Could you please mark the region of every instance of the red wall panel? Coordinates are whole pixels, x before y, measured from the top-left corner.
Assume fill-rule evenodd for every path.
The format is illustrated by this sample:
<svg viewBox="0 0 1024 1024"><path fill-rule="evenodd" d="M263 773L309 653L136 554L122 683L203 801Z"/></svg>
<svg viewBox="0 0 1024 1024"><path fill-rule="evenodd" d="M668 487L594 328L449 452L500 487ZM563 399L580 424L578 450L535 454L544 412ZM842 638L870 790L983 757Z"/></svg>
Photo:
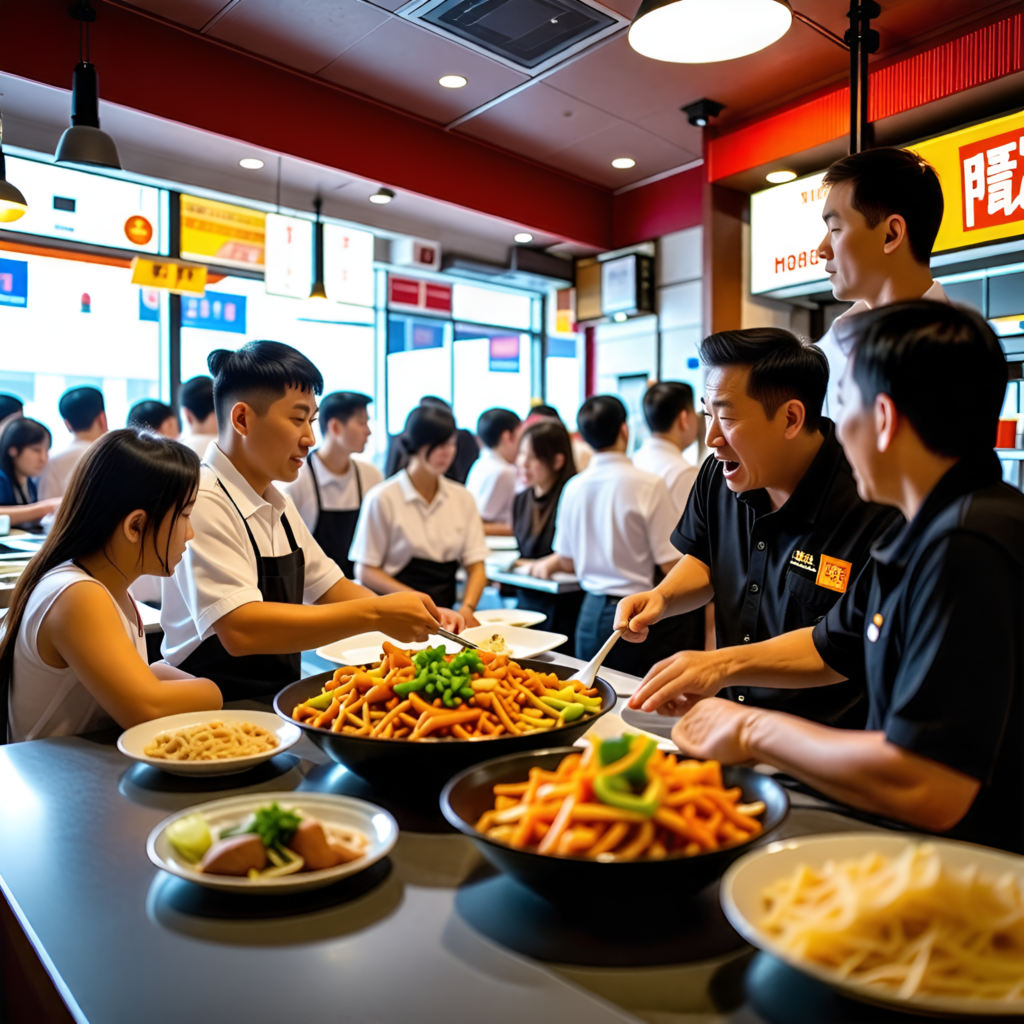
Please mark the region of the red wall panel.
<svg viewBox="0 0 1024 1024"><path fill-rule="evenodd" d="M622 247L701 224L702 215L702 191L704 174L702 165L686 171L616 195L613 200L612 217L612 248Z"/></svg>

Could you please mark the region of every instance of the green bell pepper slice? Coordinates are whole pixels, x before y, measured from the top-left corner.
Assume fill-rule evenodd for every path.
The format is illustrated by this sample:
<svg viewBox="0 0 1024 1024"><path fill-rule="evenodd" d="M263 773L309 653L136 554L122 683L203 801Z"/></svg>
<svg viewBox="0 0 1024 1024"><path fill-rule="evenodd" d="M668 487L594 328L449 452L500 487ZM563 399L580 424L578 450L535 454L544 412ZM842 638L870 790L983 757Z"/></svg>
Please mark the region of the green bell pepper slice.
<svg viewBox="0 0 1024 1024"><path fill-rule="evenodd" d="M623 775L617 776L598 776L594 782L594 793L599 801L609 806L651 817L657 812L663 798L664 783L660 777L652 778L640 795L633 793Z"/></svg>
<svg viewBox="0 0 1024 1024"><path fill-rule="evenodd" d="M335 695L335 691L327 691L327 692L319 694L309 699L305 702L305 706L313 708L320 711L326 710L330 706Z"/></svg>
<svg viewBox="0 0 1024 1024"><path fill-rule="evenodd" d="M572 703L561 709L562 719L567 723L575 721L582 717L587 709L581 704Z"/></svg>

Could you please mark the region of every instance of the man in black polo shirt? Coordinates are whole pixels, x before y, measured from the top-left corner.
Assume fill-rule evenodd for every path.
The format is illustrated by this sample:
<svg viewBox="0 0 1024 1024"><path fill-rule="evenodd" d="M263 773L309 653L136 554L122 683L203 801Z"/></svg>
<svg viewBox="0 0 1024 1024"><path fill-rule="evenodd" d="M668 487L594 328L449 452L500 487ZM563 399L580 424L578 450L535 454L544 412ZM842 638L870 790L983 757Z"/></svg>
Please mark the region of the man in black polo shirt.
<svg viewBox="0 0 1024 1024"><path fill-rule="evenodd" d="M679 746L695 755L734 763L754 760L772 764L827 795L867 811L956 837L1024 853L1024 711L1021 699L1024 601L1020 585L1024 564L1024 495L1003 482L992 444L1008 378L1004 357L990 327L968 310L922 301L895 305L851 318L839 337L853 353L840 392L839 434L864 496L900 508L908 522L891 526L872 549L872 562L820 624L755 645L712 652L695 652L645 683L639 696L646 707L670 699L689 708L672 733ZM781 687L822 687L845 678L865 680L868 694L867 730L842 731L713 698L723 684L747 678ZM936 395L970 395L972 418L951 417Z"/></svg>
<svg viewBox="0 0 1024 1024"><path fill-rule="evenodd" d="M767 328L715 333L702 342L701 357L707 368L704 403L708 418L707 443L715 455L704 462L672 542L685 556L655 590L622 599L617 609L616 628L628 626L623 639L642 642L649 626L666 617L690 611L714 600L717 647L752 643L820 622L866 563L871 540L896 516L892 510L862 501L831 422L820 415L828 382L828 362L819 350L784 330ZM761 687L733 686L725 695L741 703L790 712L824 724L852 728L863 726L867 710L862 682L851 680L839 686L807 691L780 691ZM660 708L665 713L680 713L671 704ZM671 658L650 670L662 671Z"/></svg>

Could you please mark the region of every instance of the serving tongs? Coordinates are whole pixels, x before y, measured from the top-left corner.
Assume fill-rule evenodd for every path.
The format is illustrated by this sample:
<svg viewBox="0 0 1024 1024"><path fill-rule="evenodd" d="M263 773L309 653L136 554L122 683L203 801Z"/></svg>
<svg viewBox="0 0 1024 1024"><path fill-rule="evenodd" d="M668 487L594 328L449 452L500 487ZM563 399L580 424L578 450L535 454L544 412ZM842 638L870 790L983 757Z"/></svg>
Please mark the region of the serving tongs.
<svg viewBox="0 0 1024 1024"><path fill-rule="evenodd" d="M450 640L466 648L473 650L481 650L482 648L477 644L443 628L439 627L436 631L436 635L440 636L446 640Z"/></svg>

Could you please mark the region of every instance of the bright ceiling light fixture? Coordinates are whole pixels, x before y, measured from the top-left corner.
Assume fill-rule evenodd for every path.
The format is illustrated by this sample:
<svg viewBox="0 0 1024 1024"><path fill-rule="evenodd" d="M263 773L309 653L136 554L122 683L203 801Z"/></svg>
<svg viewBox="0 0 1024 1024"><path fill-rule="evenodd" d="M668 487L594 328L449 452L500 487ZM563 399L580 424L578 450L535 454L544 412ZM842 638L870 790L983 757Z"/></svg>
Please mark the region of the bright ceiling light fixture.
<svg viewBox="0 0 1024 1024"><path fill-rule="evenodd" d="M612 167L618 169L628 169L634 167L636 163L635 159L628 157L620 157L612 160Z"/></svg>
<svg viewBox="0 0 1024 1024"><path fill-rule="evenodd" d="M527 244L533 241L533 235L527 232L519 232L514 235L514 241L519 244Z"/></svg>
<svg viewBox="0 0 1024 1024"><path fill-rule="evenodd" d="M391 202L395 197L395 192L389 189L383 187L369 197L369 201L376 204L386 204Z"/></svg>
<svg viewBox="0 0 1024 1024"><path fill-rule="evenodd" d="M95 67L90 61L90 25L96 18L96 11L91 8L89 0L84 0L70 9L71 17L80 23L80 60L73 73L71 126L61 136L54 158L59 163L83 164L121 169L117 148L112 138L100 130L98 107L98 75Z"/></svg>
<svg viewBox="0 0 1024 1024"><path fill-rule="evenodd" d="M441 86L448 89L459 89L464 87L468 84L468 80L464 76L458 75L446 75L441 77L438 81Z"/></svg>
<svg viewBox="0 0 1024 1024"><path fill-rule="evenodd" d="M789 182L795 180L797 176L796 172L788 170L770 171L766 176L766 180L772 184L780 184Z"/></svg>
<svg viewBox="0 0 1024 1024"><path fill-rule="evenodd" d="M253 170L257 170L262 169L265 165L263 160L253 157L247 157L239 160L239 166L244 169Z"/></svg>
<svg viewBox="0 0 1024 1024"><path fill-rule="evenodd" d="M668 62L698 64L734 59L762 50L782 37L791 26L794 15L786 0L643 0L628 34L629 43L635 51L650 58Z"/></svg>
<svg viewBox="0 0 1024 1024"><path fill-rule="evenodd" d="M2 148L2 117L0 117L0 223L9 223L20 219L28 210L27 202L20 190L6 180L6 172L5 159Z"/></svg>

